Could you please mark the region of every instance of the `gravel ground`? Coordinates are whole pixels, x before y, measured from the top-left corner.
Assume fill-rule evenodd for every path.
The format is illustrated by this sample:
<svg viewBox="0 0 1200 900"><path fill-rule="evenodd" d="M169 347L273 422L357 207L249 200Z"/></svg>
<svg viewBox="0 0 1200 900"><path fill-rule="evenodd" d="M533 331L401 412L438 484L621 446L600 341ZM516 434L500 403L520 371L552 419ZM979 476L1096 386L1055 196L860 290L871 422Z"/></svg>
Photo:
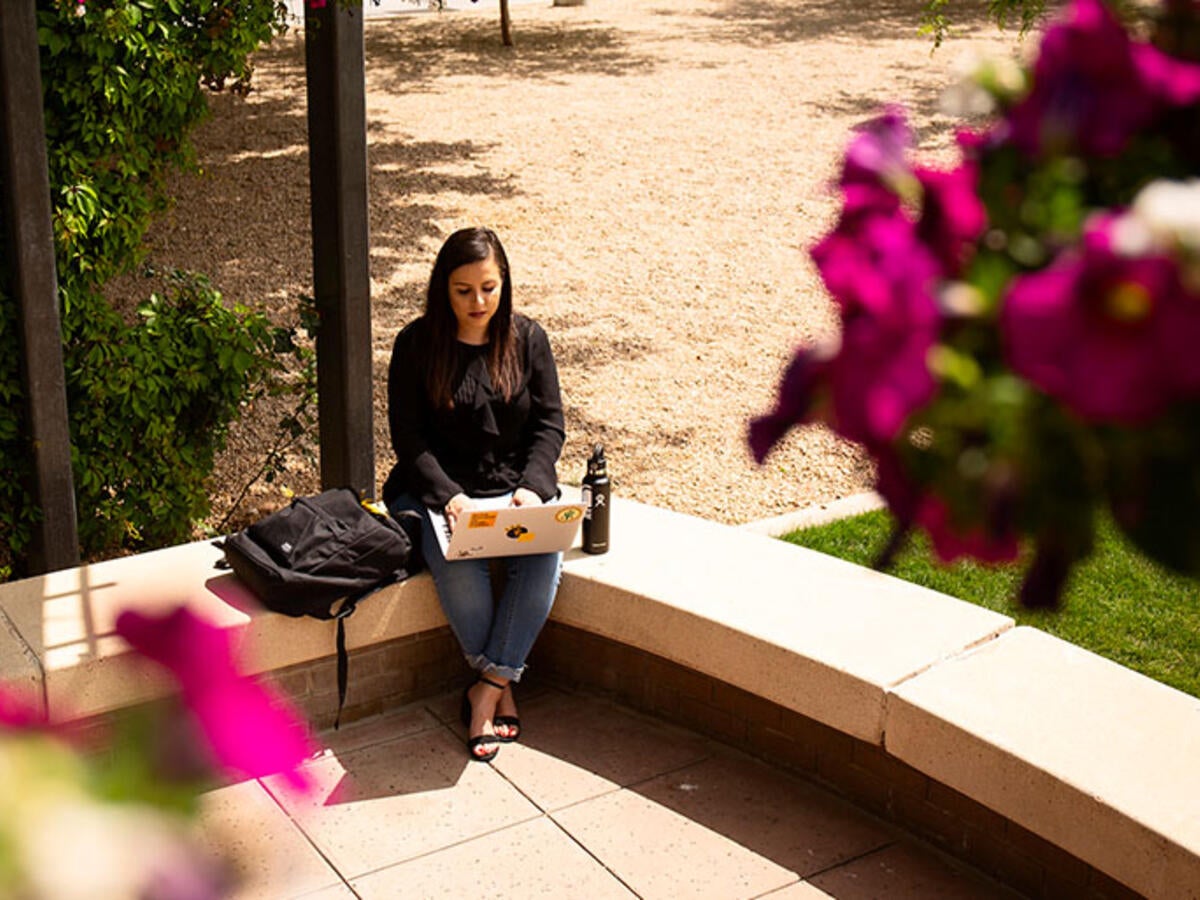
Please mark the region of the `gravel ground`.
<svg viewBox="0 0 1200 900"><path fill-rule="evenodd" d="M919 0L592 0L580 7L513 6L516 48L501 47L496 10L415 13L366 23L377 470L380 484L391 464L384 396L390 342L398 328L418 313L433 256L447 234L469 223L495 227L510 253L517 307L545 324L558 360L569 429L559 479L577 484L592 442L604 442L617 495L736 524L855 494L870 486L871 468L860 452L818 427L796 431L761 468L754 465L744 441L746 420L770 406L776 381L796 344L833 333L837 322L805 250L829 227L836 210L828 188L851 128L891 101L907 105L923 160L947 159L955 122L939 112L938 101L964 52L1012 53L1017 39L984 23L979 2L954 14L963 31L936 53L917 31ZM311 292L303 36L296 28L256 56L255 90L247 99L214 95L212 117L197 134L202 172L174 180L178 202L150 235L152 262L209 272L226 297L289 318L299 295ZM235 427L216 474L212 523L219 523L261 462L280 411L262 403ZM234 526L283 504L286 489L304 494L318 489L314 467L296 453L285 477L255 486L227 524ZM139 289L131 280L113 291Z"/></svg>

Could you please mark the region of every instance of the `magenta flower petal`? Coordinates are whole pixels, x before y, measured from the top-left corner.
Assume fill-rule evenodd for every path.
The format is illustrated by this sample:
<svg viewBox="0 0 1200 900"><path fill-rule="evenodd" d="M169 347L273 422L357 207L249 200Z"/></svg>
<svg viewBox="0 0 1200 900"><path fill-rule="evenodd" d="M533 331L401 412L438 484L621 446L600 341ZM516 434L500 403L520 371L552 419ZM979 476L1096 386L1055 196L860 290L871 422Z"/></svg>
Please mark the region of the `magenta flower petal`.
<svg viewBox="0 0 1200 900"><path fill-rule="evenodd" d="M903 466L890 445L870 448L876 463L876 488L899 523L916 525L927 533L940 560L947 563L963 557L971 557L987 563L1000 563L1015 560L1020 552L1017 534L1011 529L1002 534L994 534L980 524L964 529L953 522L949 506L937 496L925 492L911 481Z"/></svg>
<svg viewBox="0 0 1200 900"><path fill-rule="evenodd" d="M1200 67L1170 57L1149 44L1133 42L1102 0L1073 0L1062 20L1046 31L1035 66L1031 93L1010 111L1008 119L1012 141L1028 155L1071 150L1099 156L1113 156L1120 152L1132 137L1166 109L1200 99Z"/></svg>
<svg viewBox="0 0 1200 900"><path fill-rule="evenodd" d="M123 611L116 621L116 632L143 656L167 668L178 682L184 702L194 713L209 742L217 761L243 776L258 777L283 771L298 788L305 784L296 768L312 753L303 724L272 691L236 671L227 633L195 616L187 607L180 607L158 618L134 611Z"/></svg>
<svg viewBox="0 0 1200 900"><path fill-rule="evenodd" d="M260 777L280 772L296 788L303 790L307 783L298 767L313 753L303 726L281 699L267 692L255 682L242 678L227 684L220 690L211 690L190 698L189 705L203 728L215 756L227 767L248 777Z"/></svg>
<svg viewBox="0 0 1200 900"><path fill-rule="evenodd" d="M801 349L796 352L781 381L774 410L766 415L750 420L748 431L748 441L756 462L762 464L770 452L792 427L807 421L814 399L814 395L826 369L824 355L813 349Z"/></svg>
<svg viewBox="0 0 1200 900"><path fill-rule="evenodd" d="M900 197L884 185L876 183L862 183L843 186L843 198L842 221L848 223L871 215L880 214L888 215L898 213L901 205Z"/></svg>
<svg viewBox="0 0 1200 900"><path fill-rule="evenodd" d="M1165 106L1184 106L1200 101L1200 66L1169 56L1150 44L1134 44L1131 49L1132 62L1141 82L1150 95L1159 99Z"/></svg>
<svg viewBox="0 0 1200 900"><path fill-rule="evenodd" d="M1047 269L1014 278L1004 301L1000 323L1007 358L1016 372L1090 421L1133 424L1145 421L1200 387L1200 369L1195 348L1200 345L1200 299L1183 288L1176 263L1167 257L1121 257L1112 252L1103 228L1089 232L1080 251L1065 254Z"/></svg>
<svg viewBox="0 0 1200 900"><path fill-rule="evenodd" d="M990 534L982 527L977 525L964 530L954 523L948 506L936 496L925 496L916 515L917 523L928 533L936 553L942 562L949 563L961 558L973 558L986 563L1002 563L1014 561L1019 553L1019 544L1014 533L999 536Z"/></svg>
<svg viewBox="0 0 1200 900"><path fill-rule="evenodd" d="M48 720L39 703L28 693L9 685L0 684L0 731L7 730L19 731L42 730L48 726Z"/></svg>
<svg viewBox="0 0 1200 900"><path fill-rule="evenodd" d="M842 347L830 364L828 375L832 401L832 426L850 440L872 445L893 439L908 416L932 397L937 386L927 366L927 357L940 329L940 317L932 292L939 264L917 238L914 225L899 212L889 216L870 216L856 222L843 222L811 251L825 284L842 311Z"/></svg>
<svg viewBox="0 0 1200 900"><path fill-rule="evenodd" d="M973 163L968 162L949 172L918 168L915 173L922 186L924 198L918 228L918 236L936 255L945 274L953 277L961 273L970 249L986 227L987 221L986 209L976 193L978 170Z"/></svg>
<svg viewBox="0 0 1200 900"><path fill-rule="evenodd" d="M844 160L840 184L843 188L855 185L885 185L895 190L897 183L910 176L906 155L912 144L912 136L900 107L891 107L883 114L859 126L860 134L849 144Z"/></svg>

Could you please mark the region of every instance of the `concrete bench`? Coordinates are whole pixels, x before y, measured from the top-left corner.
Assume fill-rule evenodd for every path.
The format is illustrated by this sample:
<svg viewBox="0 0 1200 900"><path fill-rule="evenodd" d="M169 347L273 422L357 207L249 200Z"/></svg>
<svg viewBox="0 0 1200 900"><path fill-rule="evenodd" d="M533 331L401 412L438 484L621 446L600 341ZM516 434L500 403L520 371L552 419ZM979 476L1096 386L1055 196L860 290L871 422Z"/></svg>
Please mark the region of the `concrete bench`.
<svg viewBox="0 0 1200 900"><path fill-rule="evenodd" d="M1031 895L1200 897L1200 701L993 612L752 532L618 500L612 510L613 550L601 557L570 551L552 618L535 651L531 674L609 691L625 702L706 732L814 777ZM42 692L52 717L63 719L108 713L159 696L168 686L133 666L112 625L120 608L158 609L184 602L207 619L230 629L249 672L274 678L295 696L321 682L326 693L317 698L331 715L333 623L284 617L260 610L235 578L214 568L220 553L205 541L0 586L0 674ZM380 591L347 621L352 694L363 679L385 679L414 655L435 674L386 688L391 698L434 692L463 671L427 574Z"/></svg>

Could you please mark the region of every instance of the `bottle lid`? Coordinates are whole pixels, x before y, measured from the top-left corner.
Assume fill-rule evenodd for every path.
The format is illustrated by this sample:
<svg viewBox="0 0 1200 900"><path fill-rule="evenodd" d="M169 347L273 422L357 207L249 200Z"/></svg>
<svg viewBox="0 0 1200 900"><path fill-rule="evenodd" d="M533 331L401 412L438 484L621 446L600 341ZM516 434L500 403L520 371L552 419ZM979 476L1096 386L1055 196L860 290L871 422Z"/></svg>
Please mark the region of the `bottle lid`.
<svg viewBox="0 0 1200 900"><path fill-rule="evenodd" d="M592 454L587 463L587 470L589 475L599 475L606 474L606 462L604 454L604 449L602 444L597 443L594 446Z"/></svg>

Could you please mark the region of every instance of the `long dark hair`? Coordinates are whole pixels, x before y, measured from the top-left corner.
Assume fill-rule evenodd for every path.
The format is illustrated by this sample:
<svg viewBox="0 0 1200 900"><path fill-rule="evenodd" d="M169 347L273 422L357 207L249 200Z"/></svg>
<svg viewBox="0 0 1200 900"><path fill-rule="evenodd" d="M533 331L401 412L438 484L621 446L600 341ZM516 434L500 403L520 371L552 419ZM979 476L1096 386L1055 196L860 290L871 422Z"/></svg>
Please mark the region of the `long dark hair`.
<svg viewBox="0 0 1200 900"><path fill-rule="evenodd" d="M449 280L452 272L462 266L494 258L502 277L501 294L497 309L488 325L487 367L493 388L507 400L517 391L521 372L513 320L510 268L507 256L497 235L488 228L466 228L455 232L446 240L438 254L429 281L424 316L429 329L430 345L428 351L427 386L430 398L435 407L447 408L452 406L456 360L456 345L458 325L449 297Z"/></svg>

